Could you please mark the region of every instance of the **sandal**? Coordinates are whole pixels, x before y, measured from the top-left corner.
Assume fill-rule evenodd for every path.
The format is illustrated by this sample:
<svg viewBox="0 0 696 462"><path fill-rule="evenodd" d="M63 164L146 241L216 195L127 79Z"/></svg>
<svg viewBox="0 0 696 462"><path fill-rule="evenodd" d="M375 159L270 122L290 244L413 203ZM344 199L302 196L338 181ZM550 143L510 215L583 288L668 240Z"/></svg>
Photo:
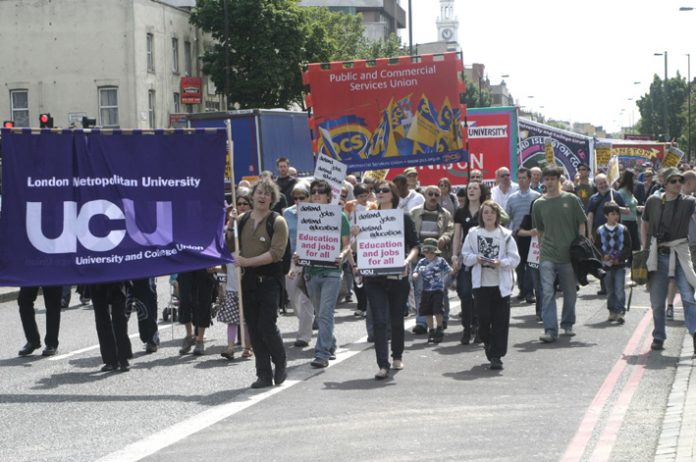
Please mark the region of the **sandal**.
<svg viewBox="0 0 696 462"><path fill-rule="evenodd" d="M241 356L244 358L249 358L253 356L253 353L250 347L246 348L245 347Z"/></svg>

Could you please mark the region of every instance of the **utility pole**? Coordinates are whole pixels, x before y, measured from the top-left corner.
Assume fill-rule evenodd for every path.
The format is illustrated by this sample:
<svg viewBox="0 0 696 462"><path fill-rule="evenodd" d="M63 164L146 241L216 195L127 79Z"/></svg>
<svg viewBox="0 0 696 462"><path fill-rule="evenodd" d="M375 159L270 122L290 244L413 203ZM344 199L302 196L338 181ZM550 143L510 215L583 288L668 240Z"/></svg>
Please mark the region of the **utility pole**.
<svg viewBox="0 0 696 462"><path fill-rule="evenodd" d="M687 73L687 77L688 81L687 90L688 99L687 104L688 108L687 125L687 144L688 148L687 153L687 158L690 163L692 158L691 145L691 92L692 84L690 74L690 54L686 54L688 62Z"/></svg>
<svg viewBox="0 0 696 462"><path fill-rule="evenodd" d="M413 41L412 8L412 0L408 0L408 17L409 39L409 55L413 55Z"/></svg>
<svg viewBox="0 0 696 462"><path fill-rule="evenodd" d="M230 92L230 62L229 33L229 15L228 0L223 0L224 20L224 38L225 60L225 106L228 111L230 108L229 98Z"/></svg>

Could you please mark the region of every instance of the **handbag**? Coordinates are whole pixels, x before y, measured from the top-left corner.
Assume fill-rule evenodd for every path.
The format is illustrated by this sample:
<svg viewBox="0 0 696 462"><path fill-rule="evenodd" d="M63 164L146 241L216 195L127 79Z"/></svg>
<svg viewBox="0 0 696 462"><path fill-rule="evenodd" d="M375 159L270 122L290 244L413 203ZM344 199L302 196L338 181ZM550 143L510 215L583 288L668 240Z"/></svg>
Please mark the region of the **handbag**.
<svg viewBox="0 0 696 462"><path fill-rule="evenodd" d="M220 308L217 316L217 320L222 323L231 324L229 323L240 324L239 302L237 293L233 291L226 291L220 304Z"/></svg>
<svg viewBox="0 0 696 462"><path fill-rule="evenodd" d="M638 285L645 285L648 281L648 267L647 269L648 251L646 250L641 250L637 251L634 251L633 254L631 266L631 280Z"/></svg>

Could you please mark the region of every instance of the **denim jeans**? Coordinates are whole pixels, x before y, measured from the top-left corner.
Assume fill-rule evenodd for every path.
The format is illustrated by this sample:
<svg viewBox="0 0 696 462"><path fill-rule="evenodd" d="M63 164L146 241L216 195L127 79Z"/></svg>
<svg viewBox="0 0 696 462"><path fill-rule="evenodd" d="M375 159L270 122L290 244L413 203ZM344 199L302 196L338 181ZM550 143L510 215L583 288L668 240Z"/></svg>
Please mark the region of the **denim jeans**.
<svg viewBox="0 0 696 462"><path fill-rule="evenodd" d="M338 296L341 286L341 272L330 272L328 273L309 275L305 275L306 284L313 306L316 307L318 314L318 333L315 348L315 358L327 360L336 351L336 340L334 336L334 313Z"/></svg>
<svg viewBox="0 0 696 462"><path fill-rule="evenodd" d="M413 285L417 316L416 317L416 324L424 327L427 325L425 316L420 315L420 302L423 289L423 282L421 276L415 280ZM443 300L443 320L448 323L450 309L448 287L451 281L451 276L447 275L445 279L445 284Z"/></svg>
<svg viewBox="0 0 696 462"><path fill-rule="evenodd" d="M666 339L665 318L665 301L667 292L668 284L669 255L658 255L658 270L649 274L650 299L653 312L654 329L652 334L654 339L663 341ZM694 299L694 289L690 286L682 269L677 261L675 271L675 275L674 279L678 290L681 296L684 309L685 323L687 327L689 334L693 335L696 331L696 303Z"/></svg>
<svg viewBox="0 0 696 462"><path fill-rule="evenodd" d="M607 292L607 304L608 310L612 313L622 314L625 313L626 296L625 289L625 276L626 270L623 266L619 268L612 268L607 270L604 279Z"/></svg>
<svg viewBox="0 0 696 462"><path fill-rule="evenodd" d="M391 324L391 341L392 359L402 359L404 347L404 325L403 306L405 299L408 295L409 284L407 278L397 279L388 279L384 277L365 278L364 288L365 287L369 303L369 308L372 312L374 323L374 330L375 348L377 363L380 368L390 369L389 355L387 325Z"/></svg>
<svg viewBox="0 0 696 462"><path fill-rule="evenodd" d="M549 333L554 336L558 336L558 318L554 284L557 275L563 294L563 304L561 322L561 328L571 328L576 322L575 307L577 296L576 287L577 281L571 263L556 263L548 261L542 261L540 264L540 272L543 295L542 312L541 316L543 321L545 332Z"/></svg>

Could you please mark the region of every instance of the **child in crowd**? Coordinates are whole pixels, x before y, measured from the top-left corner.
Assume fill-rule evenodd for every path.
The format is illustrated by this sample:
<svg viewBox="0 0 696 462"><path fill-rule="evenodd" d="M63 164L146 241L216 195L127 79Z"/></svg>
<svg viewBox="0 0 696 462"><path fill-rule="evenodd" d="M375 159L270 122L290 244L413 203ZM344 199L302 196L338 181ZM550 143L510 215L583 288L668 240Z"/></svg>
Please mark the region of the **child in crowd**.
<svg viewBox="0 0 696 462"><path fill-rule="evenodd" d="M438 249L437 240L433 238L426 238L420 250L425 257L420 259L414 269L413 276L414 280L420 277L423 282L423 290L419 308L421 316L425 316L429 334L427 343L440 343L444 337L443 328L443 298L445 294L445 282L448 275L454 272L445 259L437 255L441 253Z"/></svg>
<svg viewBox="0 0 696 462"><path fill-rule="evenodd" d="M608 322L615 321L620 324L624 324L625 303L626 299L625 290L625 270L626 264L632 253L632 243L629 229L620 223L620 208L615 202L607 202L604 206L604 212L606 219L606 224L599 226L594 232L594 243L602 255L602 261L606 274L604 278L607 294L607 305L609 312Z"/></svg>

